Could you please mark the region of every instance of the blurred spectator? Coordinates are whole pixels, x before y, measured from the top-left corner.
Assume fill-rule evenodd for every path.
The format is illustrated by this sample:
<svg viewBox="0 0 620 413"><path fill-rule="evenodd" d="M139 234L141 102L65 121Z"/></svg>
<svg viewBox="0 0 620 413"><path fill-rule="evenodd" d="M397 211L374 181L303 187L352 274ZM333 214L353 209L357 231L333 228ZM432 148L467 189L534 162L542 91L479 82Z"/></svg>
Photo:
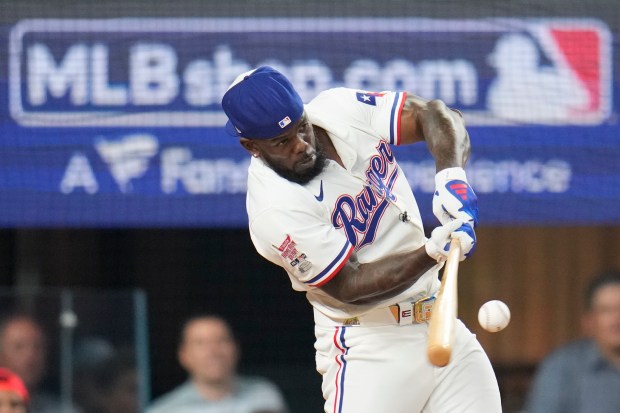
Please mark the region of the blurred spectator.
<svg viewBox="0 0 620 413"><path fill-rule="evenodd" d="M583 319L584 328L590 338L576 341L562 347L543 360L535 376L526 405L526 412L531 413L620 413L620 271L609 271L592 280L586 292L587 311Z"/></svg>
<svg viewBox="0 0 620 413"><path fill-rule="evenodd" d="M58 413L62 411L58 398L42 390L40 386L46 372L47 362L47 346L46 339L43 329L36 319L26 314L11 314L0 321L0 367L6 367L22 378L30 392L30 398L29 413Z"/></svg>
<svg viewBox="0 0 620 413"><path fill-rule="evenodd" d="M138 376L133 351L121 350L97 358L93 363L80 366L76 369L75 398L76 404L79 408L81 413L140 413L138 389Z"/></svg>
<svg viewBox="0 0 620 413"><path fill-rule="evenodd" d="M101 394L101 413L140 413L138 376L134 357L132 353L119 352L116 356L103 366L104 368L99 370L99 374L96 378L96 382L99 386Z"/></svg>
<svg viewBox="0 0 620 413"><path fill-rule="evenodd" d="M100 337L95 337L91 336L78 339L75 346L75 350L73 354L73 370L74 374L73 395L73 400L75 404L79 409L81 413L89 413L98 411L101 397L96 378L96 371L109 360L114 357L116 350L112 344L107 340Z"/></svg>
<svg viewBox="0 0 620 413"><path fill-rule="evenodd" d="M183 327L178 352L178 359L181 365L189 373L189 380L169 393L157 399L146 413L226 413L230 412L241 413L281 413L287 411L282 395L275 385L262 378L238 376L236 372L239 356L239 349L228 324L221 318L214 316L200 316L189 319Z"/></svg>
<svg viewBox="0 0 620 413"><path fill-rule="evenodd" d="M26 413L29 396L28 392L24 383L19 377L8 369L4 368L0 368L0 413Z"/></svg>

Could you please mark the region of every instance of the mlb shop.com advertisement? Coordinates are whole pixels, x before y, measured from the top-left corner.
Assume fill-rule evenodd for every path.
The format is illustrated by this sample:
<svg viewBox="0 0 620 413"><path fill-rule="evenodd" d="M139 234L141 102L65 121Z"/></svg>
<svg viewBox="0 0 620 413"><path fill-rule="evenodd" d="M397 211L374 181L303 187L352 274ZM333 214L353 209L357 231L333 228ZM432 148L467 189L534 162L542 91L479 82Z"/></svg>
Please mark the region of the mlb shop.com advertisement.
<svg viewBox="0 0 620 413"><path fill-rule="evenodd" d="M21 21L0 31L7 69L0 84L2 121L0 204L4 212L0 224L5 227L28 225L59 226L178 226L241 227L246 225L245 198L248 159L237 140L224 133L225 116L219 101L236 75L266 63L287 75L305 102L331 87L349 87L363 92L406 91L430 99L439 99L464 113L474 149L467 171L488 224L555 224L619 222L620 189L620 154L618 118L614 106L620 87L612 75L613 51L610 32L603 22L592 19L492 19L470 20L396 19L139 19L39 19ZM393 149L426 217L431 217L430 198L433 191L434 164L423 144ZM598 170L583 167L595 161Z"/></svg>

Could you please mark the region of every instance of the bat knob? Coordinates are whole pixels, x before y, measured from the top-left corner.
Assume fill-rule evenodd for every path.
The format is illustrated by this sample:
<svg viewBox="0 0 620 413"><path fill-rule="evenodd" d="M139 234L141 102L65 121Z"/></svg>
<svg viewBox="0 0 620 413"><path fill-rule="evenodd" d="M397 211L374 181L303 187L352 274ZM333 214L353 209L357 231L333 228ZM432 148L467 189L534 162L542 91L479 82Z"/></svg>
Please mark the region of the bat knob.
<svg viewBox="0 0 620 413"><path fill-rule="evenodd" d="M427 354L430 361L434 366L440 367L444 367L449 363L450 359L451 353L450 349L444 346L438 345L432 345L427 348Z"/></svg>

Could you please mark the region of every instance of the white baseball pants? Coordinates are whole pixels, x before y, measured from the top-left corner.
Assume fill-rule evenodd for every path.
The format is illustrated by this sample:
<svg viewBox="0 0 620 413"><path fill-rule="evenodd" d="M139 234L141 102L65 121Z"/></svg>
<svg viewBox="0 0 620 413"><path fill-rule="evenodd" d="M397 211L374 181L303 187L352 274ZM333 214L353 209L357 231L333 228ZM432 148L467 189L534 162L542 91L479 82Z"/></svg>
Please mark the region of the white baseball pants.
<svg viewBox="0 0 620 413"><path fill-rule="evenodd" d="M502 411L497 381L489 360L475 336L459 320L456 325L455 340L450 363L442 369L431 365L426 356L428 323L403 325L359 326L336 326L329 319L315 316L316 352L317 371L323 376L322 392L325 399L325 413L498 413Z"/></svg>

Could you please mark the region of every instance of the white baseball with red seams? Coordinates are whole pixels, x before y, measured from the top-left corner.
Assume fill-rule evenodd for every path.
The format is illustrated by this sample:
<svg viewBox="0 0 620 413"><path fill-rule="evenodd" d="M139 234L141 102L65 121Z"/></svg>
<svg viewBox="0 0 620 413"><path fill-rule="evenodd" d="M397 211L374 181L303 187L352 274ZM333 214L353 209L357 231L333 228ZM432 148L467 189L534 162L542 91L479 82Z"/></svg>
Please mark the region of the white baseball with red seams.
<svg viewBox="0 0 620 413"><path fill-rule="evenodd" d="M478 313L478 320L482 328L490 332L498 332L507 327L510 321L511 315L509 308L505 303L499 300L491 300L482 305Z"/></svg>

